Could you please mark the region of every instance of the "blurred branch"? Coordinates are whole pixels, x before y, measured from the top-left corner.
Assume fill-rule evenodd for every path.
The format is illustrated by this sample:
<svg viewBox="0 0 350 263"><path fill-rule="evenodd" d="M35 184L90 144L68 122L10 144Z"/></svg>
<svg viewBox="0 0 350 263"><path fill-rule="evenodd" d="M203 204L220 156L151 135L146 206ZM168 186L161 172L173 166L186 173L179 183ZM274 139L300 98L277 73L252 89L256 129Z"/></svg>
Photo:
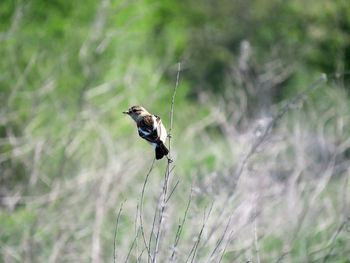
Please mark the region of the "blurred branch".
<svg viewBox="0 0 350 263"><path fill-rule="evenodd" d="M312 195L307 201L302 208L301 212L298 214L298 218L297 223L294 229L291 233L292 235L286 246L287 247L278 258L276 261L276 263L281 261L285 256L291 253L291 249L290 248L295 240L296 240L301 230L307 215L309 213L310 207L314 206L318 196L320 195L327 185L331 178L334 173L334 170L336 158L336 154L334 154L329 162L328 167L325 169L324 174L319 180L319 182L315 187L315 191L314 189Z"/></svg>
<svg viewBox="0 0 350 263"><path fill-rule="evenodd" d="M137 203L136 213L134 223L135 239L135 253L136 263L139 263L138 250L138 240L139 230L137 225L139 209L139 203Z"/></svg>
<svg viewBox="0 0 350 263"><path fill-rule="evenodd" d="M336 240L338 236L346 225L350 222L350 215L347 216L347 217L342 223L339 227L334 236L331 242L330 248L328 252L323 261L323 263L326 263L328 260L334 249L334 245L335 241Z"/></svg>
<svg viewBox="0 0 350 263"><path fill-rule="evenodd" d="M248 152L240 163L234 177L236 185L238 181L243 172L244 169L249 159L256 153L258 148L268 137L268 136L279 119L281 119L284 115L286 113L292 108L299 102L305 99L306 96L316 89L323 83L327 80L327 76L324 74L316 81L309 87L295 96L281 109L277 113L268 124L263 133L253 144ZM233 195L234 186L231 191L230 195Z"/></svg>
<svg viewBox="0 0 350 263"><path fill-rule="evenodd" d="M225 237L231 222L232 216L232 214L231 214L223 232L216 245L210 256L207 261L207 263L213 260L217 251Z"/></svg>
<svg viewBox="0 0 350 263"><path fill-rule="evenodd" d="M191 192L189 198L185 212L181 223L178 227L176 234L174 243L173 248L173 250L170 258L170 262L174 262L175 258L176 250L176 248L178 244L182 231L187 215L192 199L192 189L191 187Z"/></svg>
<svg viewBox="0 0 350 263"><path fill-rule="evenodd" d="M60 254L62 253L62 248L67 245L67 242L69 238L69 232L67 231L61 234L59 238L55 240L55 244L54 245L53 250L51 253L48 263L53 263L57 262L58 259Z"/></svg>
<svg viewBox="0 0 350 263"><path fill-rule="evenodd" d="M231 231L228 238L226 242L223 250L221 254L220 258L218 262L221 263L222 260L226 252L228 246L232 240L233 238L234 230L231 230Z"/></svg>
<svg viewBox="0 0 350 263"><path fill-rule="evenodd" d="M191 263L193 263L196 256L196 251L197 253L198 246L200 242L203 231L206 225L212 210L214 202L212 202L207 215L206 216L204 211L203 219L203 223L200 231L192 248L186 260L186 263L188 262L192 254L192 256Z"/></svg>
<svg viewBox="0 0 350 263"><path fill-rule="evenodd" d="M153 220L152 223L152 227L150 233L148 247L151 248L152 242L152 237L155 236L154 232L156 221L158 210L158 206L157 206L154 212ZM158 200L157 204L159 204L160 201L159 201L161 197L161 193L160 195L157 200ZM152 261L153 263L153 260Z"/></svg>
<svg viewBox="0 0 350 263"><path fill-rule="evenodd" d="M150 247L147 246L147 242L146 241L144 228L143 223L143 204L145 188L148 181L149 176L154 167L155 157L154 158L150 168L146 176L143 186L141 195L140 206L140 214L139 212L140 220L140 227L142 236L148 255L148 262L152 259L150 251ZM153 233L149 234L152 235L152 234Z"/></svg>
<svg viewBox="0 0 350 263"><path fill-rule="evenodd" d="M167 204L169 200L176 189L179 183L179 179L175 184L175 185L171 191L167 198L166 202Z"/></svg>
<svg viewBox="0 0 350 263"><path fill-rule="evenodd" d="M172 99L171 109L170 114L170 126L168 134L169 146L169 157L170 159L171 147L171 139L172 135L171 135L173 124L173 113L174 101L176 93L177 88L179 83L179 77L181 69L181 64L179 61L178 66L177 75L176 79L176 83L173 94Z"/></svg>
<svg viewBox="0 0 350 263"><path fill-rule="evenodd" d="M256 205L255 203L255 208L254 225L254 242L256 254L257 259L257 263L260 263L260 259L259 250L258 242L257 225L257 216L256 209Z"/></svg>
<svg viewBox="0 0 350 263"><path fill-rule="evenodd" d="M135 244L137 237L135 237L128 252L127 256L124 262L127 263L131 254L131 252Z"/></svg>
<svg viewBox="0 0 350 263"><path fill-rule="evenodd" d="M35 64L37 59L37 53L35 52L31 57L30 61L29 61L24 70L23 73L21 73L17 81L15 86L12 89L6 104L6 110L11 107L13 101L18 91L24 83L29 73Z"/></svg>
<svg viewBox="0 0 350 263"><path fill-rule="evenodd" d="M10 37L15 30L19 23L23 15L23 12L25 8L25 6L18 4L15 10L11 19L11 24L9 30L5 33L0 33L0 43Z"/></svg>
<svg viewBox="0 0 350 263"><path fill-rule="evenodd" d="M273 127L276 125L277 121L281 119L285 114L289 110L294 107L297 103L305 99L310 93L316 89L323 83L326 81L326 76L324 75L316 81L310 86L287 102L287 103L284 107L280 109L270 121L259 137L255 141L251 147L249 151L243 158L236 170L235 175L233 178L235 180L233 186L229 191L229 194L223 203L222 207L217 215L218 219L222 217L229 203L233 196L234 191L239 179L243 172L246 165L251 157L257 152L259 147L267 140L268 136L271 132ZM209 236L213 234L220 225L222 220L216 220L217 223L212 226L209 232ZM226 251L226 245L224 249Z"/></svg>
<svg viewBox="0 0 350 263"><path fill-rule="evenodd" d="M114 263L116 263L117 257L116 243L118 230L119 221L120 217L123 207L124 204L126 200L121 204L117 217L116 222L116 226L114 236Z"/></svg>
<svg viewBox="0 0 350 263"><path fill-rule="evenodd" d="M80 128L79 124L81 117L81 113L83 109L86 102L86 98L85 93L95 80L97 75L96 69L100 58L101 57L99 53L95 52L98 40L102 41L101 40L104 36L103 32L105 31L106 23L108 16L108 12L109 0L102 0L99 6L97 14L91 27L89 31L89 34L82 45L79 52L81 69L85 76L85 80L81 87L78 89L77 106L77 114L74 122L70 131L68 135L61 154L57 172L56 177L61 177L65 169L67 162L68 157L66 152L66 148L71 144ZM87 51L90 47L90 52Z"/></svg>
<svg viewBox="0 0 350 263"><path fill-rule="evenodd" d="M91 256L94 262L100 262L101 260L100 255L101 257L101 242L100 237L101 231L101 227L103 223L104 216L106 207L106 201L108 197L109 191L113 177L114 173L110 171L108 171L105 175L100 184L99 192L97 198L95 205L95 218L93 230L92 235L92 245Z"/></svg>

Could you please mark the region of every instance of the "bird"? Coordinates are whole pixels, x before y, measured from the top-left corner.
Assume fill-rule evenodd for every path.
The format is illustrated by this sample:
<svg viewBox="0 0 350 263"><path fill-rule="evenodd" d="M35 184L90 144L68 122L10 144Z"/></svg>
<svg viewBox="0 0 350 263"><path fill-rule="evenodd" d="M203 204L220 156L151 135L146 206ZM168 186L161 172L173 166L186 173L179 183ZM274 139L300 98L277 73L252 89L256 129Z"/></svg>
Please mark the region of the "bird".
<svg viewBox="0 0 350 263"><path fill-rule="evenodd" d="M167 136L167 132L161 120L157 115L151 114L144 108L136 105L131 107L126 111L123 111L123 113L129 115L135 122L137 126L138 130L139 136L146 140L154 146L155 150L155 156L157 160L161 159L165 156L170 160L167 156L169 152L165 144Z"/></svg>

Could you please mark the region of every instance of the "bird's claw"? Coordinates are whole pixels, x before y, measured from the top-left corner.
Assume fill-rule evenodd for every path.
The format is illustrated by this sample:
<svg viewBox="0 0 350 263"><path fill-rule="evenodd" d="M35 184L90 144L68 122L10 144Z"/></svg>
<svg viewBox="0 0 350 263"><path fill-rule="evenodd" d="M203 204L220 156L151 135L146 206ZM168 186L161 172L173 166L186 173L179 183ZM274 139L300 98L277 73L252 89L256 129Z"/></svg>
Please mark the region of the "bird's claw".
<svg viewBox="0 0 350 263"><path fill-rule="evenodd" d="M167 157L168 163L172 163L173 161L171 158Z"/></svg>
<svg viewBox="0 0 350 263"><path fill-rule="evenodd" d="M166 136L169 138L172 138L172 135L170 133Z"/></svg>

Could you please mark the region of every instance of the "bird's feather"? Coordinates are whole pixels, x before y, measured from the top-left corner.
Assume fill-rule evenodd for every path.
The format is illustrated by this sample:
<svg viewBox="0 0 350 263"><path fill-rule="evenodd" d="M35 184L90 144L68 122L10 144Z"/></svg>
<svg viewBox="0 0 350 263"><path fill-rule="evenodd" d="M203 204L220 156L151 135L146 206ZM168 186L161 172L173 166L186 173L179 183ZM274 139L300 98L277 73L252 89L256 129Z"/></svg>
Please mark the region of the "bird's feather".
<svg viewBox="0 0 350 263"><path fill-rule="evenodd" d="M137 122L138 130L139 128L139 133L140 137L141 137L152 143L153 142L157 142L159 139L157 124L159 123L154 123L153 115L148 115L146 116L145 116ZM156 127L156 129L154 129L154 124Z"/></svg>
<svg viewBox="0 0 350 263"><path fill-rule="evenodd" d="M141 131L142 134L148 136L146 135L150 135L150 133L143 130L139 127L138 129L140 133Z"/></svg>
<svg viewBox="0 0 350 263"><path fill-rule="evenodd" d="M139 136L146 140L150 143L155 147L156 159L161 159L163 156L168 154L168 150L164 144L166 140L167 135L167 131L163 125L161 120L158 116L150 114L146 111L143 114L139 114L140 117L135 117L133 118L136 122L138 129Z"/></svg>
<svg viewBox="0 0 350 263"><path fill-rule="evenodd" d="M152 114L153 124L153 130L156 130L157 129L158 120L159 120L161 119L157 116L153 115ZM157 121L157 117L158 119Z"/></svg>
<svg viewBox="0 0 350 263"><path fill-rule="evenodd" d="M156 158L157 160L162 158L163 156L168 154L169 152L168 150L162 141L160 141L156 147L155 150Z"/></svg>

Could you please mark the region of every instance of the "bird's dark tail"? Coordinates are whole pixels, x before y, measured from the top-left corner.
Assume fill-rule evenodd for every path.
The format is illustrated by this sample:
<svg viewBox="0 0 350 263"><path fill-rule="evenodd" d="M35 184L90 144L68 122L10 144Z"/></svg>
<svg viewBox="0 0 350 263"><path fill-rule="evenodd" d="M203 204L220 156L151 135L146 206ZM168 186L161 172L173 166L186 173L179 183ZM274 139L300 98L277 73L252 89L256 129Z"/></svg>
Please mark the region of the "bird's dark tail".
<svg viewBox="0 0 350 263"><path fill-rule="evenodd" d="M158 142L156 147L155 150L156 158L157 160L162 159L164 155L167 155L169 151L168 150L162 141Z"/></svg>

